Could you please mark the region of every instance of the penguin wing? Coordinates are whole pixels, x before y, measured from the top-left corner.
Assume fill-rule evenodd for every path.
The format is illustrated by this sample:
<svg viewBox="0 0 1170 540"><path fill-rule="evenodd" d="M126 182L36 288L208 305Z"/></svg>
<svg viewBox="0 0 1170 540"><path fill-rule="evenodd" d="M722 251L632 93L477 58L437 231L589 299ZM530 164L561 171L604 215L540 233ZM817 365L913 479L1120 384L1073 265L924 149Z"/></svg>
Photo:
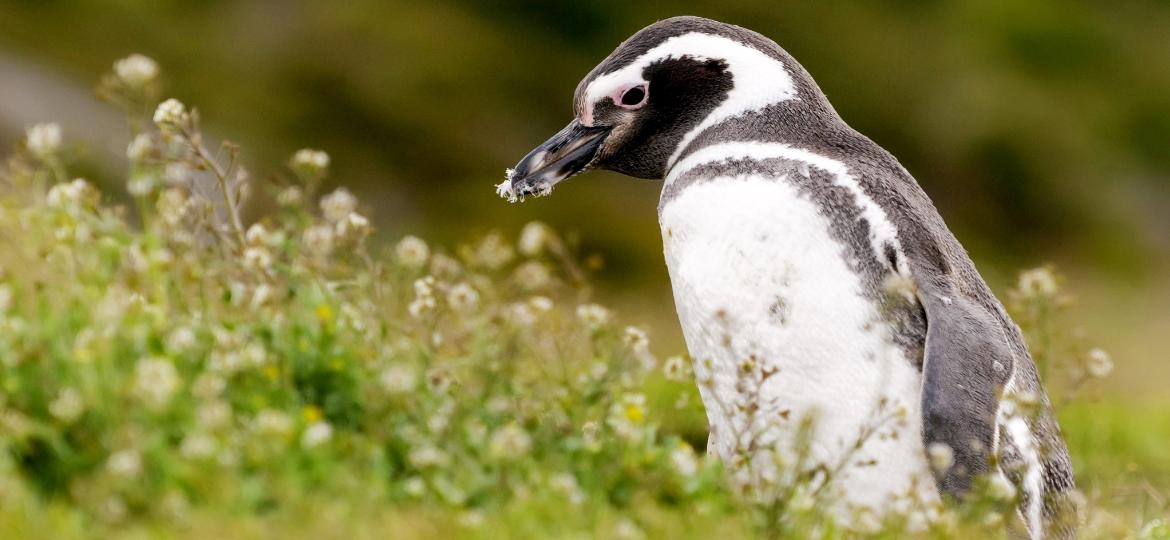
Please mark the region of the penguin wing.
<svg viewBox="0 0 1170 540"><path fill-rule="evenodd" d="M927 324L923 371L922 404L924 445L929 449L938 444L949 446L953 456L953 465L944 471L935 471L941 492L959 495L969 490L974 478L989 471L991 467L990 455L995 445L997 414L1002 389L1013 370L1015 358L1012 346L993 308L947 285L923 287L920 283L920 300L926 312Z"/></svg>

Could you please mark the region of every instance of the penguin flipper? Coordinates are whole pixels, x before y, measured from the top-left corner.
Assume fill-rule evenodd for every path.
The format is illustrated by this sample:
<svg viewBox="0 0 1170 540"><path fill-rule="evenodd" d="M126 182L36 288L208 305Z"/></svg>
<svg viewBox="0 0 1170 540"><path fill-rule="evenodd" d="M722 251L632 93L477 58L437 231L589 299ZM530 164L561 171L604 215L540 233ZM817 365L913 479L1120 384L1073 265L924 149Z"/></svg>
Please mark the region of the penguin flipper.
<svg viewBox="0 0 1170 540"><path fill-rule="evenodd" d="M945 470L934 471L941 493L960 497L970 489L974 479L989 472L992 466L991 454L995 446L997 415L1001 394L1016 361L1013 349L993 309L950 286L920 288L920 300L926 312L927 328L924 357L922 397L923 441L927 449L939 444L946 445L953 455L952 465Z"/></svg>

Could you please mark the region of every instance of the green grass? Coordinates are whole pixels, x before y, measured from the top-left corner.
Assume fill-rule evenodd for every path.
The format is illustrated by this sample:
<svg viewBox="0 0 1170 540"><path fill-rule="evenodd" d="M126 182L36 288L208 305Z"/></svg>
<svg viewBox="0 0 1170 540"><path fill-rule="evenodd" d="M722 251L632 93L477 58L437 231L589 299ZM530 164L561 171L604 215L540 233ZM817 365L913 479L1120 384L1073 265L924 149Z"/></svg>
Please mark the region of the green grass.
<svg viewBox="0 0 1170 540"><path fill-rule="evenodd" d="M43 130L9 158L0 195L0 538L246 538L855 537L823 510L830 500L803 481L746 488L702 452L705 420L689 370L677 360L656 358L644 335L592 301L585 272L574 260L572 246L544 225L528 225L517 241L495 232L445 251L410 236L386 247L375 245L361 203L342 190L321 196L315 192L329 165L324 154L298 152L279 182L249 187L272 190L281 207L246 227L238 212L245 186L230 145L213 154L203 146L196 115L174 105L154 121L132 119L138 138L128 179L137 204L133 211L104 204L108 197L67 173L68 154ZM1170 407L1075 401L1061 416L1088 505L1085 537L1166 537L1155 521L1166 514L1170 467L1161 444L1170 438ZM1020 319L1038 340L1032 347L1064 391L1089 385L1076 344L1060 340L1057 295L1023 286L1012 296ZM1012 501L979 500L948 510L918 537L1001 536L1003 527L987 521ZM102 89L133 111L151 91L108 76ZM866 536L902 539L908 532L891 521Z"/></svg>

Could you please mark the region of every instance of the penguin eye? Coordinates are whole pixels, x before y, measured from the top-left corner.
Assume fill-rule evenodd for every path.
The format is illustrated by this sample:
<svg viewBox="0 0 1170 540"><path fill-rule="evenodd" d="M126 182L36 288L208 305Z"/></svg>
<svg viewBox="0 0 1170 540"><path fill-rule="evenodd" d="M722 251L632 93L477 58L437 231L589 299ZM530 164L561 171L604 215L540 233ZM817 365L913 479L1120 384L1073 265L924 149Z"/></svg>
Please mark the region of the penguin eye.
<svg viewBox="0 0 1170 540"><path fill-rule="evenodd" d="M630 87L622 93L619 104L624 108L637 108L645 103L647 96L647 91L645 85Z"/></svg>

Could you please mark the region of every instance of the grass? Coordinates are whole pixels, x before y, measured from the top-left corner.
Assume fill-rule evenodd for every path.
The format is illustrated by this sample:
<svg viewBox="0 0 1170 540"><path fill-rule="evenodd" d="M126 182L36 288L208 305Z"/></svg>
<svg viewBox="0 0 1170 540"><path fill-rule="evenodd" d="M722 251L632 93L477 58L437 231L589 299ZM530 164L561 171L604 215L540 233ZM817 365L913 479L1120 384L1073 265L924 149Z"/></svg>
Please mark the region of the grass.
<svg viewBox="0 0 1170 540"><path fill-rule="evenodd" d="M582 537L627 538L851 537L801 485L769 486L769 492L740 490L721 464L702 455L704 417L686 362L656 356L644 333L595 302L570 244L539 222L525 227L516 241L496 232L444 250L409 235L387 245L375 243L361 203L344 189L318 194L330 160L319 151L298 151L275 183L250 182L231 144L212 152L203 143L196 112L172 101L150 117L133 112L128 189L136 202L132 211L112 204L91 185L68 175L69 152L51 126L38 127L7 162L0 206L0 538L287 538ZM1078 399L1061 412L1088 506L1085 537L1164 538L1170 470L1162 444L1170 437L1170 405L1143 407ZM1069 396L1094 384L1084 347L1061 337L1061 300L1049 270L1026 273L1012 303L1056 389ZM999 536L1004 502L947 509L916 537ZM131 111L152 111L151 66L140 59L103 81L103 95ZM244 198L265 193L279 204L271 213L246 224L239 211ZM864 536L901 539L909 532L889 521Z"/></svg>

